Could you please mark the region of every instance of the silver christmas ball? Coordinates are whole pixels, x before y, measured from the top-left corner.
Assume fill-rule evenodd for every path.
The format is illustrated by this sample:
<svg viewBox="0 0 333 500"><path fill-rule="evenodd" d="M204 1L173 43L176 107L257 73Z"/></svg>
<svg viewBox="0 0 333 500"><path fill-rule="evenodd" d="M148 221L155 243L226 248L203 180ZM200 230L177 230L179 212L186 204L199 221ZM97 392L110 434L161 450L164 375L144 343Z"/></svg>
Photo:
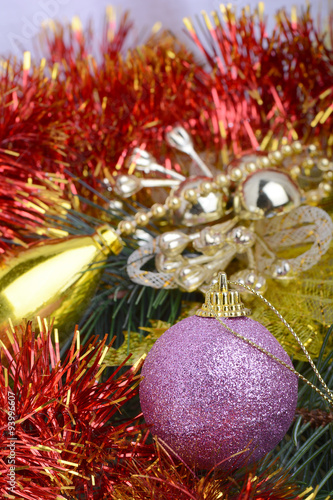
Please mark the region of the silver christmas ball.
<svg viewBox="0 0 333 500"><path fill-rule="evenodd" d="M299 189L288 174L274 169L268 169L255 172L246 178L239 188L239 194L243 210L245 210L249 219L256 219L264 217L269 218L289 211L297 207L301 204L301 194Z"/></svg>

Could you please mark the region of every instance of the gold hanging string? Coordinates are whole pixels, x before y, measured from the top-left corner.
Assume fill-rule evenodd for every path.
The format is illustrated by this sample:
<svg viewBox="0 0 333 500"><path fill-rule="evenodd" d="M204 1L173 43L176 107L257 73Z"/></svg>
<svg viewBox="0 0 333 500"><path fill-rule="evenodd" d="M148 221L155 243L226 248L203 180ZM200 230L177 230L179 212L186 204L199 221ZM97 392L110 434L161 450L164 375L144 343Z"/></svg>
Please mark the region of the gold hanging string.
<svg viewBox="0 0 333 500"><path fill-rule="evenodd" d="M263 300L285 325L295 338L301 347L309 362L316 375L328 394L328 396L292 367L262 347L232 329L223 322L217 315L211 303L211 296L210 292L215 288L213 284L206 295L207 305L208 307L214 314L215 319L228 331L243 341L255 348L283 366L293 373L304 382L319 394L326 402L333 407L333 394L328 387L322 378L319 372L315 366L309 354L299 338L292 328L270 302L253 289L246 285L242 285L238 282L228 281L229 284L240 286L246 289Z"/></svg>
<svg viewBox="0 0 333 500"><path fill-rule="evenodd" d="M254 290L246 285L240 285L245 288L258 297L268 306L286 327L294 337L300 346L307 359L318 379L319 380L332 401L333 401L333 392L330 390L320 374L306 348L296 333L291 326L268 300L259 293ZM237 285L237 282L229 281L230 284Z"/></svg>

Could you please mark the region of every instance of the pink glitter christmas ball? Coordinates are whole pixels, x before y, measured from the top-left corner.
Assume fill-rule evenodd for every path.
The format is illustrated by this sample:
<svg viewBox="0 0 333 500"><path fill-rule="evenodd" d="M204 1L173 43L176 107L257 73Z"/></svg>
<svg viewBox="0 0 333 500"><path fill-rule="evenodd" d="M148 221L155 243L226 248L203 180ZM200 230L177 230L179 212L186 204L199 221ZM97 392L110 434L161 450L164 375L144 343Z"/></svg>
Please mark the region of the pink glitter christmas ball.
<svg viewBox="0 0 333 500"><path fill-rule="evenodd" d="M217 466L227 470L236 461L229 456L247 449L241 456L248 463L257 461L278 444L292 423L296 408L298 383L297 376L279 363L235 336L221 325L216 319L193 316L179 322L166 331L155 344L147 356L142 370L143 380L140 385L140 401L146 422L152 425L152 433L164 441L189 465L207 469ZM279 359L292 366L291 360L280 344L265 327L250 318L223 318L223 322L235 331L264 348Z"/></svg>

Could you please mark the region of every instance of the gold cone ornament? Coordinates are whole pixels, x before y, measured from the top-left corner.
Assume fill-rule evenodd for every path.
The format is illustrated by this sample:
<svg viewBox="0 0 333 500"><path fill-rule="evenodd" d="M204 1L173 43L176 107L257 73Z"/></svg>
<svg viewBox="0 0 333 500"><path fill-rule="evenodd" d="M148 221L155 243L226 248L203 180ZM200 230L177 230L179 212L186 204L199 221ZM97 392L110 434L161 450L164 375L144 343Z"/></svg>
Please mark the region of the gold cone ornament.
<svg viewBox="0 0 333 500"><path fill-rule="evenodd" d="M37 316L54 318L54 326L59 329L60 340L64 339L78 321L86 309L94 293L103 270L103 264L110 253L119 254L123 247L121 240L115 231L110 227L106 225L97 229L96 233L90 236L71 236L62 239L42 241L29 248L21 251L15 256L3 262L0 274L0 339L8 345L8 339L6 333L9 317L15 325L25 319L31 319Z"/></svg>

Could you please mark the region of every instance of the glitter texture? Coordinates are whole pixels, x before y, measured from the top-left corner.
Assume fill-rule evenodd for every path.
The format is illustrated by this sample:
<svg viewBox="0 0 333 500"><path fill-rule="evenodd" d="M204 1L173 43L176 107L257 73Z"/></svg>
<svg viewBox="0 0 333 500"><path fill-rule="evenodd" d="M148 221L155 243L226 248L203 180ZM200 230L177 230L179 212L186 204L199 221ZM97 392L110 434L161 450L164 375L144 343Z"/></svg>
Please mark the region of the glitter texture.
<svg viewBox="0 0 333 500"><path fill-rule="evenodd" d="M142 372L144 378L140 386L140 396L141 406L147 423L152 425L152 433L162 439L189 465L207 469L216 466L227 469L236 461L229 456L247 449L237 460L253 462L259 459L276 446L283 437L291 424L296 410L298 381L296 375L254 347L249 345L229 332L215 319L192 316L178 323L165 332L148 354ZM265 327L250 318L223 318L226 325L292 366L291 360L278 342Z"/></svg>

